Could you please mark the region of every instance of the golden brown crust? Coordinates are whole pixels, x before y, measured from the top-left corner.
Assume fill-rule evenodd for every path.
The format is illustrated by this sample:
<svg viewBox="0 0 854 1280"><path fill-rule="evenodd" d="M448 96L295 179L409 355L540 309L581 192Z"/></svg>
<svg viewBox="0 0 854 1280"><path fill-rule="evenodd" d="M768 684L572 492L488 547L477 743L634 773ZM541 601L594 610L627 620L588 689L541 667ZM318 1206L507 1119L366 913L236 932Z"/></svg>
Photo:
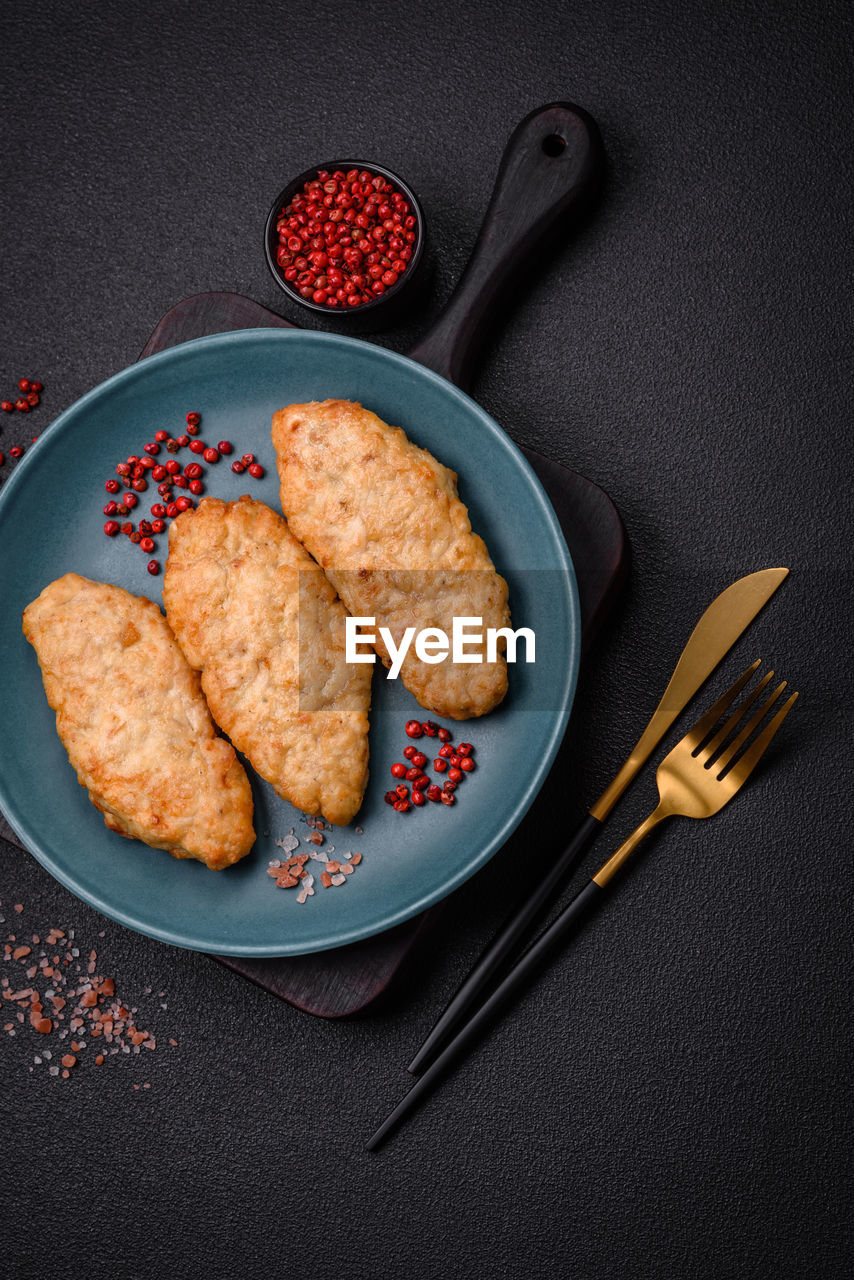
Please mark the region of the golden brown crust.
<svg viewBox="0 0 854 1280"><path fill-rule="evenodd" d="M278 793L309 814L321 814L334 824L347 824L360 808L367 779L371 667L345 664L344 608L318 566L294 538L283 519L264 504L245 497L234 503L208 498L173 521L164 582L164 599L168 619L191 665L201 671L202 687L215 720Z"/></svg>
<svg viewBox="0 0 854 1280"><path fill-rule="evenodd" d="M454 616L482 617L484 629L509 627L506 581L498 575L481 538L472 532L468 512L457 493L457 476L426 451L409 441L402 429L388 425L353 401L329 400L285 407L273 416L272 436L277 455L282 507L293 533L321 565L352 615L376 617L377 626L387 626L398 645L406 628L438 628L451 636ZM401 669L401 678L423 707L457 720L487 713L503 699L507 686L506 664L499 645L499 660L478 665L422 662L411 647ZM390 660L386 647L379 640L375 648L387 666Z"/></svg>
<svg viewBox="0 0 854 1280"><path fill-rule="evenodd" d="M111 830L170 852L176 858L194 858L220 870L247 855L255 840L250 783L232 747L217 735L195 673L187 663L157 604L112 585L101 583L70 573L48 585L23 613L23 631L38 655L48 702L56 713L57 730L81 783Z"/></svg>

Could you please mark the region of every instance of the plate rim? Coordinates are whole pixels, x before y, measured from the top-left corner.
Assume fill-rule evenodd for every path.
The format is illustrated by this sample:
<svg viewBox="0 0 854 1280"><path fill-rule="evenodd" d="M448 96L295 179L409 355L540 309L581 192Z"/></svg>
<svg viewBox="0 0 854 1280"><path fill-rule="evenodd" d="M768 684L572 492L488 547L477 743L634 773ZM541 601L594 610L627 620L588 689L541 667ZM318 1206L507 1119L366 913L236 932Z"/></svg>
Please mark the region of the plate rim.
<svg viewBox="0 0 854 1280"><path fill-rule="evenodd" d="M572 636L571 669L564 683L562 700L536 768L518 802L475 861L462 868L450 882L385 916L379 924L343 931L339 928L310 947L301 942L290 948L283 944L242 944L231 949L213 949L202 940L166 928L154 927L135 917L131 909L120 910L102 901L96 893L82 890L72 875L66 873L32 835L25 818L18 814L7 793L0 761L0 809L28 852L68 891L104 916L144 936L190 951L244 958L284 958L332 950L381 935L441 902L486 866L522 822L546 780L565 734L576 692L581 653L581 620L576 571L560 523L539 477L517 444L491 415L468 394L441 375L405 355L359 338L325 331L298 328L256 327L221 332L188 340L138 360L109 376L69 405L48 425L0 489L0 516L9 504L24 476L38 463L44 451L42 443L69 429L89 403L153 366L183 359L188 351L215 346L248 345L262 338L271 343L307 340L354 348L415 371L457 399L468 413L472 411L510 454L529 482L563 563Z"/></svg>

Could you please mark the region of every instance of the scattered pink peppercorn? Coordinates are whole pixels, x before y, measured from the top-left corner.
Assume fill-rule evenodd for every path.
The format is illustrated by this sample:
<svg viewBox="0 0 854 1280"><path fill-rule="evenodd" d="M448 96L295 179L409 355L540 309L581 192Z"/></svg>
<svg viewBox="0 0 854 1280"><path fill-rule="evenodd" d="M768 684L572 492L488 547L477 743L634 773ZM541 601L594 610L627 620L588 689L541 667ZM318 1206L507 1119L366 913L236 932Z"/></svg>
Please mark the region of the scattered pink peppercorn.
<svg viewBox="0 0 854 1280"><path fill-rule="evenodd" d="M407 799L409 796L409 789L401 783L394 789L399 799Z"/></svg>
<svg viewBox="0 0 854 1280"><path fill-rule="evenodd" d="M423 732L420 722L413 720L409 720L405 726L405 733L411 738L416 739L421 737Z"/></svg>
<svg viewBox="0 0 854 1280"><path fill-rule="evenodd" d="M460 759L459 769L465 772L471 772L476 768L474 760L467 756Z"/></svg>
<svg viewBox="0 0 854 1280"><path fill-rule="evenodd" d="M448 766L447 760L441 757L437 757L432 764L435 772L443 773L447 770Z"/></svg>
<svg viewBox="0 0 854 1280"><path fill-rule="evenodd" d="M458 783L462 781L464 776L461 770L455 767L450 769L448 772L448 778L450 782Z"/></svg>
<svg viewBox="0 0 854 1280"><path fill-rule="evenodd" d="M182 448L186 447L189 443L189 436L186 434L181 434L176 438L176 442L178 446Z"/></svg>
<svg viewBox="0 0 854 1280"><path fill-rule="evenodd" d="M124 505L129 509L133 509L139 501L135 493L131 492L124 495Z"/></svg>
<svg viewBox="0 0 854 1280"><path fill-rule="evenodd" d="M409 744L403 750L403 756L411 761L413 758L413 756L417 754L417 748L413 745Z"/></svg>
<svg viewBox="0 0 854 1280"><path fill-rule="evenodd" d="M448 806L452 806L455 802L455 796L451 793L443 790L440 798L442 803Z"/></svg>
<svg viewBox="0 0 854 1280"><path fill-rule="evenodd" d="M231 470L236 474L240 474L245 471L245 465L241 461L235 460L232 464Z"/></svg>
<svg viewBox="0 0 854 1280"><path fill-rule="evenodd" d="M166 509L165 505L158 503L152 504L151 513L154 517L163 518L166 514Z"/></svg>
<svg viewBox="0 0 854 1280"><path fill-rule="evenodd" d="M400 762L396 762L392 764L390 771L393 777L401 778L405 777L408 768Z"/></svg>
<svg viewBox="0 0 854 1280"><path fill-rule="evenodd" d="M467 742L458 744L457 749L457 754L462 757L472 755L474 748L472 744Z"/></svg>
<svg viewBox="0 0 854 1280"><path fill-rule="evenodd" d="M426 803L423 791L418 790L414 790L411 797L412 804L418 807L422 806Z"/></svg>
<svg viewBox="0 0 854 1280"><path fill-rule="evenodd" d="M217 463L220 459L220 455L216 448L209 447L204 449L202 455L209 464Z"/></svg>
<svg viewBox="0 0 854 1280"><path fill-rule="evenodd" d="M30 391L40 393L43 389L43 385L40 381L34 380L30 382Z"/></svg>
<svg viewBox="0 0 854 1280"><path fill-rule="evenodd" d="M111 500L103 508L103 513L107 516L111 516L116 514L118 507L115 501Z"/></svg>
<svg viewBox="0 0 854 1280"><path fill-rule="evenodd" d="M181 464L173 459L171 459L165 463L165 467L168 474L173 476L177 474L181 471Z"/></svg>
<svg viewBox="0 0 854 1280"><path fill-rule="evenodd" d="M143 492L147 490L147 481L142 477L133 479L132 488L137 492Z"/></svg>
<svg viewBox="0 0 854 1280"><path fill-rule="evenodd" d="M440 803L442 792L439 786L434 783L427 787L424 793L431 802L436 803Z"/></svg>
<svg viewBox="0 0 854 1280"><path fill-rule="evenodd" d="M112 537L116 536L119 532L120 528L119 523L113 520L108 520L104 525L104 532L107 536Z"/></svg>
<svg viewBox="0 0 854 1280"><path fill-rule="evenodd" d="M14 403L9 400L3 400L0 404L0 408L5 412L13 412L15 407Z"/></svg>
<svg viewBox="0 0 854 1280"><path fill-rule="evenodd" d="M179 512L188 510L194 507L193 499L186 496L182 496L176 499L175 505Z"/></svg>
<svg viewBox="0 0 854 1280"><path fill-rule="evenodd" d="M447 728L441 727L437 730L437 735L443 743L447 743L451 740L452 736L451 732Z"/></svg>
<svg viewBox="0 0 854 1280"><path fill-rule="evenodd" d="M26 396L27 404L31 407L36 407L40 402L40 398L37 392L32 391Z"/></svg>
<svg viewBox="0 0 854 1280"><path fill-rule="evenodd" d="M17 459L22 456L24 451L22 447L17 445L11 447L9 451L11 458Z"/></svg>
<svg viewBox="0 0 854 1280"><path fill-rule="evenodd" d="M197 454L204 452L205 448L204 442L198 439L194 439L190 441L189 446L190 451Z"/></svg>
<svg viewBox="0 0 854 1280"><path fill-rule="evenodd" d="M187 412L186 419L188 426L198 427L201 421L201 414L195 411Z"/></svg>
<svg viewBox="0 0 854 1280"><path fill-rule="evenodd" d="M437 737L439 728L433 721L428 721L426 722L422 722L422 728L423 732L426 736L433 737Z"/></svg>
<svg viewBox="0 0 854 1280"><path fill-rule="evenodd" d="M151 524L152 532L156 534L162 533L165 529L165 522L159 518L152 521Z"/></svg>
<svg viewBox="0 0 854 1280"><path fill-rule="evenodd" d="M155 436L154 438L156 442L162 443L166 441L170 438L168 432L162 429L155 432Z"/></svg>
<svg viewBox="0 0 854 1280"><path fill-rule="evenodd" d="M203 473L203 467L199 464L194 462L192 463L188 463L184 468L184 474L189 479L199 478Z"/></svg>
<svg viewBox="0 0 854 1280"><path fill-rule="evenodd" d="M160 571L160 565L157 560L151 559L147 565L147 572L155 577Z"/></svg>
<svg viewBox="0 0 854 1280"><path fill-rule="evenodd" d="M25 393L31 391L31 384L29 379L23 378L18 382L18 388L20 391Z"/></svg>
<svg viewBox="0 0 854 1280"><path fill-rule="evenodd" d="M141 550L148 553L152 552L155 548L155 543L149 536L143 536L140 541L139 545Z"/></svg>
<svg viewBox="0 0 854 1280"><path fill-rule="evenodd" d="M242 455L241 462L247 467L255 461L255 455L251 453L247 453Z"/></svg>
<svg viewBox="0 0 854 1280"><path fill-rule="evenodd" d="M118 492L121 487L118 481L110 479L105 482L105 489L110 493L114 494Z"/></svg>
<svg viewBox="0 0 854 1280"><path fill-rule="evenodd" d="M156 442L149 442L144 445L144 452L149 455L152 456L159 454L160 450L159 444Z"/></svg>
<svg viewBox="0 0 854 1280"><path fill-rule="evenodd" d="M264 468L258 463L253 463L248 466L249 473L254 479L259 479L263 477L265 473Z"/></svg>
<svg viewBox="0 0 854 1280"><path fill-rule="evenodd" d="M204 490L204 486L201 480L194 479L189 482L189 488L190 492L196 495L202 494Z"/></svg>
<svg viewBox="0 0 854 1280"><path fill-rule="evenodd" d="M395 804L397 800L396 794L394 790L390 790L384 794L384 800L387 805L391 806Z"/></svg>
<svg viewBox="0 0 854 1280"><path fill-rule="evenodd" d="M233 447L232 443L226 440L223 440L218 443L217 448L221 455L230 455L233 451Z"/></svg>

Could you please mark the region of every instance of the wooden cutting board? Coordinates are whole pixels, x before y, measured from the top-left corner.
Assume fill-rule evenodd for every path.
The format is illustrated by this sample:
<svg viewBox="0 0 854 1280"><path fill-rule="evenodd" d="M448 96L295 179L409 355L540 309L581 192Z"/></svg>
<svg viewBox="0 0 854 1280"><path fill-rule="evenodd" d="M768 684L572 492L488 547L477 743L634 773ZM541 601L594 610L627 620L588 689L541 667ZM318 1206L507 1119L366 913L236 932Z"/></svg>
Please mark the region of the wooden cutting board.
<svg viewBox="0 0 854 1280"><path fill-rule="evenodd" d="M604 162L597 128L585 111L568 103L554 103L529 114L513 131L501 160L492 196L465 272L437 321L409 355L459 385L468 383L471 364L492 318L503 313L497 304L524 263L568 227L568 217L587 208L598 187ZM223 964L308 1013L330 1018L355 1014L368 1006L395 981L400 981L442 910L442 904L378 936L335 950L298 957L259 960L216 956ZM580 598L584 652L612 606L627 573L628 548L619 514L603 490L574 471L531 450L522 449L546 490L560 521L575 566ZM187 298L169 310L156 327L140 358L199 337L247 328L296 326L250 299L233 293L211 292ZM0 835L22 847L0 814Z"/></svg>

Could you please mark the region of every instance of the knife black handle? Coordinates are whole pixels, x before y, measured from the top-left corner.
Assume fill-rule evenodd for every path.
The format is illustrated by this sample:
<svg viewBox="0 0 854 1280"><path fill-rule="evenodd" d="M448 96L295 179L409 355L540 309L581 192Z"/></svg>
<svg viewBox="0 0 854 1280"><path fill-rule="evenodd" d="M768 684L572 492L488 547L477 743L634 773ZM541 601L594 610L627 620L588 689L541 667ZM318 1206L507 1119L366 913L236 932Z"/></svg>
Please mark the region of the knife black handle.
<svg viewBox="0 0 854 1280"><path fill-rule="evenodd" d="M558 102L539 108L524 118L511 135L502 157L492 196L470 259L453 294L431 329L409 354L413 358L464 389L468 382L471 360L489 322L497 317L496 301L536 249L542 249L551 233L567 228L567 214L580 212L600 186L604 155L597 126L587 112L573 104Z"/></svg>
<svg viewBox="0 0 854 1280"><path fill-rule="evenodd" d="M466 1051L521 988L527 985L534 973L569 933L575 929L583 916L606 892L591 879L575 896L555 920L508 974L485 1002L412 1086L402 1100L367 1142L367 1149L375 1150L390 1132L421 1098L431 1090L437 1078Z"/></svg>
<svg viewBox="0 0 854 1280"><path fill-rule="evenodd" d="M419 1075L461 1025L491 980L495 977L504 961L528 931L545 906L553 899L556 888L569 874L602 825L599 820L587 814L566 849L540 881L536 889L510 917L486 948L425 1040L408 1068L410 1074Z"/></svg>

